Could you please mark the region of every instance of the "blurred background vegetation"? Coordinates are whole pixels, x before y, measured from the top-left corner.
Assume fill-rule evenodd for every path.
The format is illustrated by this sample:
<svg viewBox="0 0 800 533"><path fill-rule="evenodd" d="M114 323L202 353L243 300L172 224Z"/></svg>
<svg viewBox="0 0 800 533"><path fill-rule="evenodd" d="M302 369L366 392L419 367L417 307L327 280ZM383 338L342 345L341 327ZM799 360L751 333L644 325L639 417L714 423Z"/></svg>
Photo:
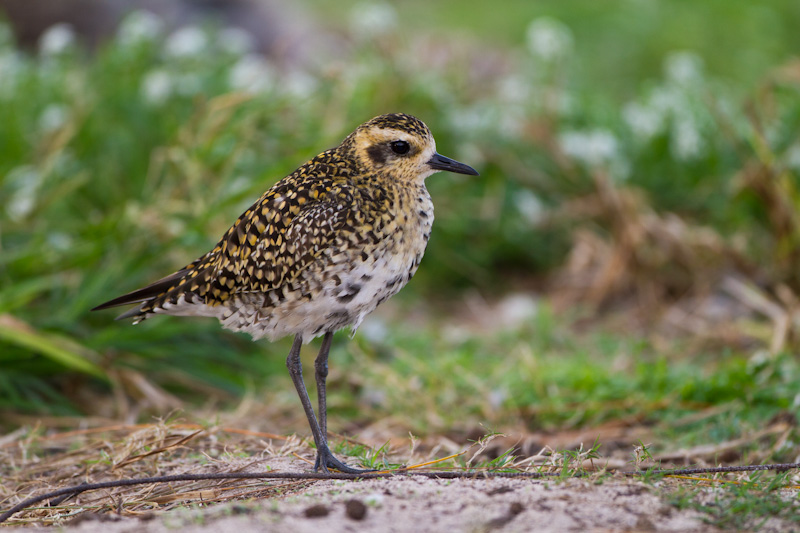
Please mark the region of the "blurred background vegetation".
<svg viewBox="0 0 800 533"><path fill-rule="evenodd" d="M415 280L349 342L342 335L332 354L331 422L356 430L382 418L419 433L466 429L481 423L532 430L585 426L631 416L662 423L662 434L678 441L734 438L800 405L800 368L797 363L800 139L800 4L793 1L547 1L362 3L318 0L303 3L243 1L124 5L85 1L53 13L20 1L2 0L0 29L0 417L7 428L47 415L142 419L182 405L239 405L243 396L301 417L283 365L289 343L255 343L203 319L158 318L133 327L89 308L175 270L208 250L236 217L270 185L374 115L398 110L419 116L432 128L441 152L480 169L479 179L440 174L427 181L436 206L436 226L423 264ZM266 428L297 429L268 419L256 421ZM707 418L687 420L686 414L714 408ZM794 456L793 444L770 456Z"/></svg>

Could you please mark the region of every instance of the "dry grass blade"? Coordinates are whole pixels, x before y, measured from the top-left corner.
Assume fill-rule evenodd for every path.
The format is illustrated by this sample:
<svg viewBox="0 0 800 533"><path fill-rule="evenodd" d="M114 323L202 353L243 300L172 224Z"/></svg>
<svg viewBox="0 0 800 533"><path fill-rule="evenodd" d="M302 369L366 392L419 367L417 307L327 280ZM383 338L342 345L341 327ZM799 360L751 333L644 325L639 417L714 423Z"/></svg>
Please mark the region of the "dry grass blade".
<svg viewBox="0 0 800 533"><path fill-rule="evenodd" d="M96 482L146 478L190 472L205 473L250 473L272 468L293 470L298 467L285 456L302 444L298 439L274 436L284 444L274 448L271 442L272 434L235 428L204 428L196 424L172 423L114 425L42 435L42 431L18 431L4 438L4 446L0 448L0 507L8 508L32 496L60 488L79 486L89 480ZM115 510L128 515L154 510L165 511L191 501L218 502L301 490L309 481L219 479L173 484L160 484L110 488L76 495L67 493L55 505L31 508L23 516L12 519L9 523L57 524L70 517L89 511L99 513Z"/></svg>
<svg viewBox="0 0 800 533"><path fill-rule="evenodd" d="M118 469L151 456L163 453L174 449L183 445L204 432L202 429L190 434L179 438L173 442L169 444L149 450L143 453L133 456L131 456L114 465L114 470Z"/></svg>
<svg viewBox="0 0 800 533"><path fill-rule="evenodd" d="M595 192L586 197L568 202L551 216L553 220L564 219L598 223L607 233L590 230L584 223L574 232L572 249L562 270L555 278L554 301L558 307L567 307L579 302L597 308L608 303L633 296L639 309L653 314L662 308L662 304L674 300L675 296L708 291L726 269L738 270L738 266L745 263L741 255L709 227L692 225L674 213L659 214L652 207L644 194L630 186L618 186L602 173L594 173Z"/></svg>

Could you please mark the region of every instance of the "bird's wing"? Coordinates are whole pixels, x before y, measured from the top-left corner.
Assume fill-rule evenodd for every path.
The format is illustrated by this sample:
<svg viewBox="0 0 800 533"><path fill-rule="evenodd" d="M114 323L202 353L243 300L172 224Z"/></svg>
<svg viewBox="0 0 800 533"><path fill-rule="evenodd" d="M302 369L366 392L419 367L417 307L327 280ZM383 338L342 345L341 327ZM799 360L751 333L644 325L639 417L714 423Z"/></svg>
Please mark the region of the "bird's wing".
<svg viewBox="0 0 800 533"><path fill-rule="evenodd" d="M324 199L320 201L305 205L288 223L281 231L275 231L271 225L257 238L255 250L247 256L241 259L234 269L238 274L236 286L239 292L266 292L283 286L296 280L308 267L320 258L330 253L330 247L340 240L341 231L351 219L351 207L347 204Z"/></svg>
<svg viewBox="0 0 800 533"><path fill-rule="evenodd" d="M225 302L237 293L248 292L268 292L292 281L321 255L325 253L342 228L352 219L352 196L345 187L333 186L329 180L310 187L298 187L290 182L281 181L268 191L236 221L212 250L181 270L143 288L102 304L94 309L101 309L133 303L142 304L117 318L143 317L157 309L176 303L183 297L189 302L215 306Z"/></svg>

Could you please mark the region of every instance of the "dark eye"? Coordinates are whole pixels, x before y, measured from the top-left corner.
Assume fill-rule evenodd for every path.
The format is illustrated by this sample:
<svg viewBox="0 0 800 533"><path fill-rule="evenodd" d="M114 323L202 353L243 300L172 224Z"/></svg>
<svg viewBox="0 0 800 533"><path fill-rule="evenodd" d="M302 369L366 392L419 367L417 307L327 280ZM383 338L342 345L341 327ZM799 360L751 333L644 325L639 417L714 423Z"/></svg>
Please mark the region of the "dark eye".
<svg viewBox="0 0 800 533"><path fill-rule="evenodd" d="M405 141L400 140L398 141L394 141L390 143L390 147L394 153L400 155L404 155L408 153L410 149L409 143Z"/></svg>

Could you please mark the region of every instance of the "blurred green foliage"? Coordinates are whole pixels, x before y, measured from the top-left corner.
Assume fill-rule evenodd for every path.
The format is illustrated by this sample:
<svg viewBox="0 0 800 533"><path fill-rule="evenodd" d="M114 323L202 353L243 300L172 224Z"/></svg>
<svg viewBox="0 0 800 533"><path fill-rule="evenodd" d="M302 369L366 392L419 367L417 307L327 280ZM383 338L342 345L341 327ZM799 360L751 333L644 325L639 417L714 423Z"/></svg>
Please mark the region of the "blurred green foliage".
<svg viewBox="0 0 800 533"><path fill-rule="evenodd" d="M731 81L740 94L755 89L769 70L793 57L800 49L800 35L796 30L796 22L800 17L800 4L791 0L756 2L744 0L671 1L607 0L600 2L593 0L501 0L497 2L483 2L475 0L440 0L433 4L424 0L404 0L397 12L398 22L409 41L426 32L436 33L445 40L454 36L469 39L478 38L497 47L504 47L514 52L526 43L532 20L542 17L554 18L564 23L570 30L575 52L569 60L570 83L604 93L617 100L636 97L643 83L654 83L661 77L663 60L674 51L689 50L702 57L710 74ZM372 4L359 0L308 0L317 13L323 13L327 19L346 25Z"/></svg>
<svg viewBox="0 0 800 533"><path fill-rule="evenodd" d="M428 181L438 217L423 268L403 295L408 305L456 294L467 286L495 294L513 287L511 279L540 279L563 262L577 224L609 233L604 221L557 212L561 207L595 192L597 174L605 175L615 187L642 190L645 204L709 226L728 239L743 237L752 260L785 266L769 279L797 284L789 273L798 238L796 222L776 224L774 198L785 199L791 209L798 205L800 99L797 66L787 61L799 38L792 24L796 3L752 4L748 2L612 2L613 6L585 1L572 4L508 2L508 11L487 11L483 4L409 2L398 14L386 4L343 10L353 28L337 58L316 69L277 64L231 45L213 28L186 28L165 36L156 20L138 13L129 16L116 38L90 54L79 46L65 27L52 27L35 53L17 49L6 26L0 26L0 327L0 408L65 414L83 412L75 389L121 387L118 370L136 370L173 391L196 390L197 382L238 395L249 384L261 385L282 371L286 342L255 346L246 338L209 327L212 321L162 318L134 327L110 323L109 313L88 314L92 306L172 272L202 254L269 185L376 114L400 110L420 116L433 129L441 152L479 168L480 179L438 174ZM546 374L586 400L630 393L579 356L567 367ZM533 387L515 396L520 403L538 403L550 393ZM644 389L654 369L647 367L633 378ZM742 174L749 166L763 170L756 182ZM664 386L673 391L677 381L667 372ZM504 41L499 50L485 43L496 38ZM476 364L454 355L453 364ZM705 393L686 389L693 401ZM490 348L481 345L469 358ZM411 337L427 344L430 336Z"/></svg>

